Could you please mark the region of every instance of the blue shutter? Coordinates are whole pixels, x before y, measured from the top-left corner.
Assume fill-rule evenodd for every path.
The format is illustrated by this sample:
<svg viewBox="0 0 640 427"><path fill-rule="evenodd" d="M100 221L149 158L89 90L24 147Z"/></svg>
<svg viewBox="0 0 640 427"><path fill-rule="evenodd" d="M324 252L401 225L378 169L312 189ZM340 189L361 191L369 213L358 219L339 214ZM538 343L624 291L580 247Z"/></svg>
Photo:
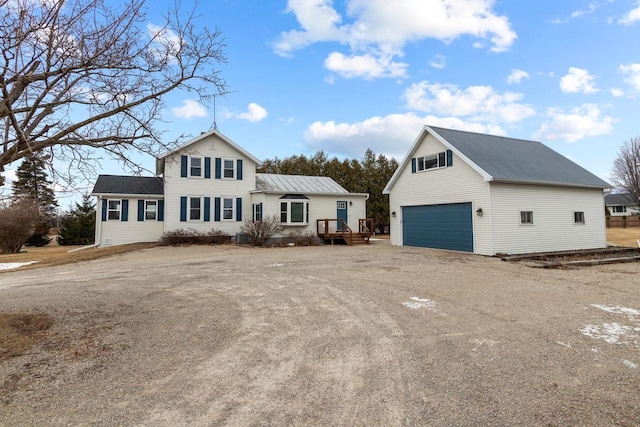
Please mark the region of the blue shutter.
<svg viewBox="0 0 640 427"><path fill-rule="evenodd" d="M204 197L204 221L206 222L210 222L210 212L211 208L210 197Z"/></svg>
<svg viewBox="0 0 640 427"><path fill-rule="evenodd" d="M140 221L144 221L144 200L140 199L138 201L138 211L137 220Z"/></svg>
<svg viewBox="0 0 640 427"><path fill-rule="evenodd" d="M107 221L107 199L102 199L102 221Z"/></svg>
<svg viewBox="0 0 640 427"><path fill-rule="evenodd" d="M241 159L237 159L237 169L236 173L237 175L237 180L242 180L243 178L243 160Z"/></svg>
<svg viewBox="0 0 640 427"><path fill-rule="evenodd" d="M219 222L220 220L221 215L220 212L221 205L221 201L220 197L215 197L214 202L214 221L215 221Z"/></svg>
<svg viewBox="0 0 640 427"><path fill-rule="evenodd" d="M447 162L447 167L451 167L452 165L452 151L450 150L446 150Z"/></svg>
<svg viewBox="0 0 640 427"><path fill-rule="evenodd" d="M186 222L187 220L187 197L181 197L180 200L180 221L182 222Z"/></svg>
<svg viewBox="0 0 640 427"><path fill-rule="evenodd" d="M164 221L164 200L159 200L158 203L157 210L158 208L157 215L157 220L160 221Z"/></svg>
<svg viewBox="0 0 640 427"><path fill-rule="evenodd" d="M262 221L263 215L263 204L261 201L259 204L259 208L258 217L259 215L258 221Z"/></svg>
<svg viewBox="0 0 640 427"><path fill-rule="evenodd" d="M411 165L411 167L412 173L416 173L417 168L416 163L416 158L412 158Z"/></svg>
<svg viewBox="0 0 640 427"><path fill-rule="evenodd" d="M242 198L236 198L236 221L242 221Z"/></svg>
<svg viewBox="0 0 640 427"><path fill-rule="evenodd" d="M187 156L181 156L181 177L187 177L187 166L188 160Z"/></svg>
<svg viewBox="0 0 640 427"><path fill-rule="evenodd" d="M121 221L128 221L128 210L129 200L127 199L123 199L122 202L122 206Z"/></svg>
<svg viewBox="0 0 640 427"><path fill-rule="evenodd" d="M215 158L215 179L221 179L221 178L222 170L221 172L222 167L222 163L221 158Z"/></svg>
<svg viewBox="0 0 640 427"><path fill-rule="evenodd" d="M211 177L211 158L209 157L205 157L205 167L204 178L206 179L210 179Z"/></svg>

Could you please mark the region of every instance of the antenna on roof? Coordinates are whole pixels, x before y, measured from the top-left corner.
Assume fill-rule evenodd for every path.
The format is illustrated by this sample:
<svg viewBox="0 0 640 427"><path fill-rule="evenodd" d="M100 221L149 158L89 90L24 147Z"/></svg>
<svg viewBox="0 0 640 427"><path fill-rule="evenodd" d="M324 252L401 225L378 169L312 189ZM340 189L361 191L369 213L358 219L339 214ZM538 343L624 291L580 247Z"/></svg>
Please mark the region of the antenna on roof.
<svg viewBox="0 0 640 427"><path fill-rule="evenodd" d="M220 96L224 96L224 95L237 92L238 91L224 91L226 92L221 92L213 95L214 118L212 126L209 130L210 132L212 129L217 131L218 129L216 121L216 98Z"/></svg>

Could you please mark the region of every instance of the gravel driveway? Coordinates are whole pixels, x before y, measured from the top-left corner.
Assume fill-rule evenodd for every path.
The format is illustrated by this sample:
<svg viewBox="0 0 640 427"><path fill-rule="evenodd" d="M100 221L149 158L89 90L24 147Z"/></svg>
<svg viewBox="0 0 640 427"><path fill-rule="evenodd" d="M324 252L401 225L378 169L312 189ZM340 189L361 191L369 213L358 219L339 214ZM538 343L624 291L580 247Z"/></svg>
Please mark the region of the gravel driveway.
<svg viewBox="0 0 640 427"><path fill-rule="evenodd" d="M231 246L170 248L161 247L83 263L0 274L0 312L46 312L56 321L44 340L25 355L0 362L0 425L443 425L638 425L640 421L640 262L569 270L541 270L485 257L425 249L391 247L385 240L363 247L330 246L263 249Z"/></svg>

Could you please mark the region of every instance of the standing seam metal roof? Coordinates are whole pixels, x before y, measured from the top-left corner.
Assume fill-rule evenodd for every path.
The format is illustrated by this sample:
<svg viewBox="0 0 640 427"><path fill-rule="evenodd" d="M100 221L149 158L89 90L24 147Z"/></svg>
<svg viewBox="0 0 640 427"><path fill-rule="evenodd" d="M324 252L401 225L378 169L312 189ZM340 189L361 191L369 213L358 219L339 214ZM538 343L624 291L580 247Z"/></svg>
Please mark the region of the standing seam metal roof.
<svg viewBox="0 0 640 427"><path fill-rule="evenodd" d="M338 184L332 179L327 177L291 175L257 173L255 178L256 182L255 188L259 191L279 192L286 193L329 194L339 193L340 194L348 194L349 192Z"/></svg>

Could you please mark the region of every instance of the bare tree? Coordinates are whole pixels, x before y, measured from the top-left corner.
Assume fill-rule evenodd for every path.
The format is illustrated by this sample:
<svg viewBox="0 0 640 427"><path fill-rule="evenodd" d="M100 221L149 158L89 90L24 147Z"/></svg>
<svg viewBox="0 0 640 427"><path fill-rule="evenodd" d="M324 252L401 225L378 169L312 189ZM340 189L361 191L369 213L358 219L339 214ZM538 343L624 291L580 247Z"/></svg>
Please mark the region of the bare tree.
<svg viewBox="0 0 640 427"><path fill-rule="evenodd" d="M628 192L633 200L640 204L640 137L634 137L625 141L621 147L614 162L612 173L612 177L615 182L616 186L623 188Z"/></svg>
<svg viewBox="0 0 640 427"><path fill-rule="evenodd" d="M162 131L158 128L166 94L176 91L190 92L202 103L226 89L217 67L227 61L223 51L224 43L219 30L197 29L194 24L196 6L186 14L176 8L168 11L159 26L148 22L145 13L145 0L128 0L122 3L103 0L0 0L0 42L3 46L0 61L0 134L0 173L9 164L32 153L44 152L70 168L63 176L68 178L78 171L91 173L99 157L95 149L104 150L134 172L141 170L131 159L131 151L139 151L154 154L163 146Z"/></svg>

